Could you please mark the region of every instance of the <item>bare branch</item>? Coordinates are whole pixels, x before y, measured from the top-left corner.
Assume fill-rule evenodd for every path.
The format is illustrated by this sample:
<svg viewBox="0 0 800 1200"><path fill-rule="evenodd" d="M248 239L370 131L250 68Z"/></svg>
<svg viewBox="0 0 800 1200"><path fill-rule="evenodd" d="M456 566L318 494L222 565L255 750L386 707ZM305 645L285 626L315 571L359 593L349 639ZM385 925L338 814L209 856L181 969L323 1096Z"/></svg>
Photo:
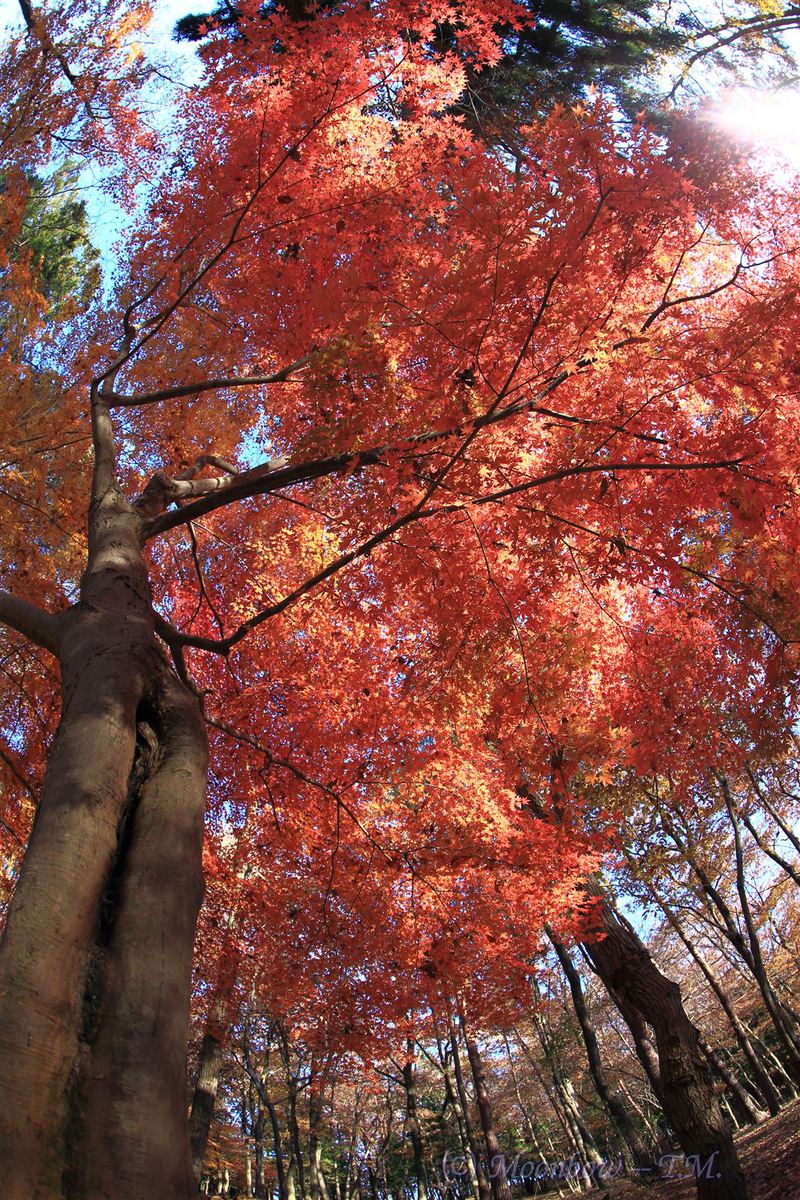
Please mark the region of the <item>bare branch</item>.
<svg viewBox="0 0 800 1200"><path fill-rule="evenodd" d="M177 476L170 476L164 471L156 471L134 504L144 517L152 517L162 513L167 504L206 495L227 486L228 481L224 476L237 477L241 474L235 465L215 454L200 455L191 466ZM209 465L224 474L197 480L198 473ZM274 460L272 465L277 465L284 460ZM187 522L191 530L191 521Z"/></svg>
<svg viewBox="0 0 800 1200"><path fill-rule="evenodd" d="M0 591L0 621L25 637L30 641L48 650L58 657L60 642L60 625L59 618L48 613L27 601L15 597L4 591Z"/></svg>
<svg viewBox="0 0 800 1200"><path fill-rule="evenodd" d="M311 352L292 363L271 374L207 379L166 388L141 395L127 395L112 393L106 396L110 407L127 407L142 406L173 399L200 394L208 391L251 386L265 386L285 382L296 372L308 365L311 358Z"/></svg>

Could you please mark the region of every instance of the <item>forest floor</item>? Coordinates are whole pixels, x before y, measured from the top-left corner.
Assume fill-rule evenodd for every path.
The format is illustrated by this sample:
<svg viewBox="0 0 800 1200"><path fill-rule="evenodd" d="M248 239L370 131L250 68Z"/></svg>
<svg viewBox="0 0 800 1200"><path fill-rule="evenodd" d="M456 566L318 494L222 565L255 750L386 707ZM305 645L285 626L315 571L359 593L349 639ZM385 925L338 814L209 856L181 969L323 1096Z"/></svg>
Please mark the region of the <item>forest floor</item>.
<svg viewBox="0 0 800 1200"><path fill-rule="evenodd" d="M800 1200L800 1101L796 1101L759 1127L746 1130L737 1135L736 1142L749 1189L749 1200ZM650 1186L627 1182L609 1189L609 1196L615 1200L696 1200L696 1188L693 1179L675 1177Z"/></svg>

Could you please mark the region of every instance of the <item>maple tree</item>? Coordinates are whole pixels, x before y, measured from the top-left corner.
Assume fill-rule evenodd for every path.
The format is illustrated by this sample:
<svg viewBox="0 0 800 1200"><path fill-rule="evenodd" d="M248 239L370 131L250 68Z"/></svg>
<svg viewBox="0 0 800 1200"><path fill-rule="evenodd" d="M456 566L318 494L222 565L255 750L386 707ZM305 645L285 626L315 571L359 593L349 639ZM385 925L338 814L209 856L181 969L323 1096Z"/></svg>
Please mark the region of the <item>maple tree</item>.
<svg viewBox="0 0 800 1200"><path fill-rule="evenodd" d="M210 896L198 942L207 977L217 952L220 995L248 978L242 949L269 916L284 956L299 905L320 913L319 929L306 925L291 970L275 962L272 999L324 995L332 1026L353 965L376 979L353 1039L376 1025L367 1004L427 977L430 1001L501 1005L491 964L517 965L521 988L544 920L575 908L582 878L595 864L587 839L610 821L578 798L623 770L649 772L669 754L689 771L720 758L719 712L759 737L785 726L794 701L797 579L796 202L689 121L666 144L641 122L621 131L600 99L581 111L558 109L528 134L523 171L474 139L453 108L465 85L464 57L491 66L501 54L496 25L524 20L516 5L346 3L312 24L243 4L236 39L213 33L203 46L204 80L188 91L162 144L167 170L136 117L138 57L124 48L143 14L122 11L105 41L80 36L96 14L77 3L35 17L3 79L4 175L47 160L53 130L122 170L129 198L156 175L129 235L125 265L100 310L65 330L43 402L29 406L39 381L19 358L2 386L35 439L9 440L19 473L4 499L2 621L29 642L7 694L12 829L28 844L9 906L0 957L0 1081L15 1101L0 1118L8 1194L185 1197L192 1189L184 1078L193 940L203 884L202 844L207 781ZM704 1083L703 1103L679 1129L687 1152L727 1135ZM340 953L339 992L314 978L319 945ZM20 746L36 770L49 757L33 826ZM706 1196L742 1195L737 1177L699 1181ZM434 27L447 17L460 51L435 46ZM60 669L61 723L48 743L56 692L53 658ZM267 899L265 852L279 864L275 894ZM258 937L258 963L269 971L270 952ZM232 825L242 845L224 860ZM38 121L20 118L20 94Z"/></svg>

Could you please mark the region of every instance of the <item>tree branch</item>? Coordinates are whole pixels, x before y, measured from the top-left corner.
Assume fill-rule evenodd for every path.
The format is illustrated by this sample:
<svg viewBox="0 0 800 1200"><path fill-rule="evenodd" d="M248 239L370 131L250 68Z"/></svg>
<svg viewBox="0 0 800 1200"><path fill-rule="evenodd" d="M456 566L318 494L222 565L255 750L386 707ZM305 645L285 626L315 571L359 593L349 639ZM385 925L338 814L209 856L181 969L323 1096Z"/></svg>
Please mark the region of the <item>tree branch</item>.
<svg viewBox="0 0 800 1200"><path fill-rule="evenodd" d="M308 365L311 358L311 352L292 363L271 374L208 379L166 388L138 396L115 393L108 394L106 398L110 407L128 407L141 406L168 400L199 394L207 391L250 386L263 386L285 382L297 371Z"/></svg>
<svg viewBox="0 0 800 1200"><path fill-rule="evenodd" d="M273 493L293 484L308 482L332 475L349 473L371 465L380 465L387 456L410 452L473 433L525 413L536 413L546 417L579 424L589 423L586 418L543 407L542 402L569 378L593 365L595 356L586 356L571 369L558 371L533 395L498 408L493 407L477 417L446 430L428 431L413 435L396 444L386 444L361 451L349 451L302 463L284 465L281 460L271 460L238 474L230 481L220 481L209 489L213 494L198 498L178 509L152 516L146 527L145 537L150 538L206 515L222 507L240 500ZM663 443L663 439L654 435L640 434L609 422L611 430L642 440ZM638 339L630 337L612 348L617 349Z"/></svg>
<svg viewBox="0 0 800 1200"><path fill-rule="evenodd" d="M592 474L634 471L683 471L735 469L741 460L722 460L714 462L687 463L663 462L628 462L593 464L580 464L541 476L468 501L460 501L438 506L424 507L416 506L377 532L353 549L340 556L274 604L256 613L225 638L213 639L184 633L160 619L163 636L171 643L226 655L253 630L270 618L285 610L349 564L369 554L401 529L417 521L433 516L450 514L501 501L506 498L566 478Z"/></svg>
<svg viewBox="0 0 800 1200"><path fill-rule="evenodd" d="M22 635L30 641L48 650L58 657L60 642L60 625L59 618L48 613L27 601L15 597L4 591L0 591L0 621Z"/></svg>
<svg viewBox="0 0 800 1200"><path fill-rule="evenodd" d="M587 371L597 363L598 354L587 352L571 366L557 371L530 397L504 405L500 404L508 393L525 351L543 316L558 275L558 270L549 278L526 339L502 388L488 409L479 416L443 431L422 432L394 445L384 445L363 451L351 451L304 463L283 466L276 470L272 461L238 474L231 482L215 482L206 489L213 494L198 498L174 511L152 515L144 533L148 539L238 500L271 493L289 485L379 464L388 455L411 451L416 447L462 437L462 444L435 476L419 507L423 507L454 463L461 458L480 430L528 411L578 424L590 424L586 418L571 414L559 413L543 406L543 402L569 378ZM742 258L728 278L705 291L669 299L667 290L660 302L644 321L637 334L630 334L613 344L610 352L615 353L648 337L649 330L660 318L677 307L711 298L734 284L741 273L773 261L776 255L749 263ZM662 438L632 431L609 420L612 433L621 433L644 440L664 443ZM602 194L584 237L592 227L607 195ZM292 371L298 364L292 364L284 371ZM211 386L222 381L208 381ZM190 390L198 385L185 385Z"/></svg>

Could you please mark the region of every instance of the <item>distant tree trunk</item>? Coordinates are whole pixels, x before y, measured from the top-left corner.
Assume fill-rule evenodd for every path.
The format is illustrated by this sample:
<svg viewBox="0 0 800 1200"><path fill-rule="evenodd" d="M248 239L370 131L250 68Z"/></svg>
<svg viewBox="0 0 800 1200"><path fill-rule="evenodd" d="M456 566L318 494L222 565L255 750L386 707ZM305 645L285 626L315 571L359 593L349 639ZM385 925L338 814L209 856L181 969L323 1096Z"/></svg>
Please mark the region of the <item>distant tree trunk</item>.
<svg viewBox="0 0 800 1200"><path fill-rule="evenodd" d="M206 1033L202 1040L198 1060L197 1073L190 1114L189 1126L192 1162L194 1178L198 1183L202 1173L206 1149L214 1112L219 1084L223 1054L222 1041L216 1034Z"/></svg>
<svg viewBox="0 0 800 1200"><path fill-rule="evenodd" d="M500 1142L495 1129L492 1107L486 1084L485 1075L481 1055L473 1034L466 1023L463 1005L458 1009L472 1074L487 1154L489 1179L493 1200L511 1200L511 1194L506 1175L505 1159Z"/></svg>
<svg viewBox="0 0 800 1200"><path fill-rule="evenodd" d="M249 1200L253 1195L253 1175L252 1152L252 1143L250 1138L246 1137L243 1140L244 1144L243 1148L244 1152L245 1178L245 1197Z"/></svg>
<svg viewBox="0 0 800 1200"><path fill-rule="evenodd" d="M549 1069L555 1095L558 1100L557 1110L563 1114L563 1120L568 1132L568 1137L580 1166L579 1182L586 1190L592 1187L591 1166L598 1167L602 1162L602 1157L580 1110L572 1081L564 1070L541 1013L535 1011L533 1020L546 1062Z"/></svg>
<svg viewBox="0 0 800 1200"><path fill-rule="evenodd" d="M721 931L747 967L757 984L785 1055L788 1068L794 1082L800 1084L800 1049L794 1028L795 1014L789 1012L776 993L764 965L757 933L744 912L748 936L743 935L727 902L706 871L687 835L680 834L670 813L660 809L662 825L690 868L711 911L721 918ZM741 900L744 893L744 905L749 908L744 884L740 837L738 831L738 822L732 821L736 846L737 889Z"/></svg>
<svg viewBox="0 0 800 1200"><path fill-rule="evenodd" d="M307 1200L306 1183L299 1124L297 1114L298 1089L295 1081L291 1078L288 1085L288 1122L290 1135L291 1155L291 1161L294 1169L292 1173L293 1186L299 1186L300 1194L303 1200Z"/></svg>
<svg viewBox="0 0 800 1200"><path fill-rule="evenodd" d="M262 1104L268 1113L272 1133L279 1200L289 1200L289 1191L285 1168L283 1144L278 1114L269 1090L266 1070L257 1072L251 1064L248 1044L245 1039L244 1048L244 1058L245 1068ZM256 1137L256 1171L257 1187L263 1186L264 1165L263 1160L263 1110L259 1110L258 1120L255 1127Z"/></svg>
<svg viewBox="0 0 800 1200"><path fill-rule="evenodd" d="M297 1164L294 1151L292 1149L290 1155L286 1178L287 1194L288 1200L296 1200L297 1192L296 1184Z"/></svg>
<svg viewBox="0 0 800 1200"><path fill-rule="evenodd" d="M544 1093L563 1132L567 1151L576 1156L582 1161L585 1159L584 1148L568 1118L563 1106L561 1098L547 1082L534 1057L519 1031L514 1029L514 1035L537 1079ZM551 1151L555 1148L548 1133L548 1140ZM578 1181L580 1186L583 1181Z"/></svg>
<svg viewBox="0 0 800 1200"><path fill-rule="evenodd" d="M603 980L615 1005L620 1013L631 1035L635 1052L649 1083L655 1099L663 1111L664 1105L661 1089L661 1073L658 1054L647 1025L640 1012L620 993L613 990L605 980Z"/></svg>
<svg viewBox="0 0 800 1200"><path fill-rule="evenodd" d="M442 1067L446 1101L450 1103L454 1113L459 1134L459 1140L467 1167L469 1181L474 1200L480 1200L480 1188L476 1166L469 1142L465 1125L463 1109L457 1090L451 1077L446 1058L442 1055Z"/></svg>
<svg viewBox="0 0 800 1200"><path fill-rule="evenodd" d="M756 978L787 1054L791 1073L796 1082L800 1083L800 1038L798 1034L797 1014L782 1001L773 988L764 961L759 937L753 918L746 886L744 859L739 823L726 779L721 776L721 783L725 806L733 829L736 871L736 886L751 953L751 969Z"/></svg>
<svg viewBox="0 0 800 1200"><path fill-rule="evenodd" d="M740 813L740 819L748 830L759 849L777 865L784 871L784 873L800 888L800 871L763 838L757 827L749 816L745 813Z"/></svg>
<svg viewBox="0 0 800 1200"><path fill-rule="evenodd" d="M548 936L553 945L569 985L575 1011L582 1034L590 1072L598 1095L609 1117L611 1123L621 1139L623 1158L628 1169L636 1165L652 1169L655 1165L653 1157L637 1131L635 1123L624 1104L611 1087L604 1070L596 1033L587 1007L579 974L565 945L559 940L550 926L544 926Z"/></svg>
<svg viewBox="0 0 800 1200"><path fill-rule="evenodd" d="M777 810L770 802L765 791L760 784L750 765L746 763L745 770L761 805L778 827L782 834L793 847L796 853L800 855L800 840L792 826L783 820Z"/></svg>
<svg viewBox="0 0 800 1200"><path fill-rule="evenodd" d="M469 1109L469 1100L465 1087L457 1033L449 1008L447 1015L449 1040L452 1053L455 1082L463 1116L465 1132L471 1157L477 1177L480 1200L490 1200L491 1190L482 1165L479 1149Z"/></svg>
<svg viewBox="0 0 800 1200"><path fill-rule="evenodd" d="M740 1123L749 1124L759 1124L768 1118L768 1114L765 1110L755 1107L751 1099L736 1077L734 1072L730 1069L716 1049L711 1046L702 1034L698 1035L698 1044L705 1055L713 1072L724 1082L733 1099L733 1108Z"/></svg>
<svg viewBox="0 0 800 1200"><path fill-rule="evenodd" d="M747 1190L728 1122L724 1119L698 1041L697 1031L684 1010L679 987L659 971L635 931L613 910L598 881L592 878L585 886L590 895L598 897L603 939L584 942L585 949L599 975L614 994L618 994L653 1028L658 1052L660 1093L666 1114L685 1154L696 1157L698 1168L697 1189L700 1200L746 1200Z"/></svg>
<svg viewBox="0 0 800 1200"><path fill-rule="evenodd" d="M232 1020L232 1007L239 969L240 951L235 933L239 900L238 895L225 916L223 937L217 967L217 973L208 1010L207 1023L199 1055L196 1081L189 1118L192 1163L195 1181L199 1181L215 1109L224 1045ZM237 842L234 872L241 879L246 878L248 870L242 859L249 847L245 827Z"/></svg>
<svg viewBox="0 0 800 1200"><path fill-rule="evenodd" d="M266 1200L265 1150L264 1143L265 1126L263 1109L259 1107L254 1127L255 1179L254 1191L259 1200ZM279 1200L288 1200L282 1155L281 1153L279 1184ZM278 1147L276 1145L276 1165Z"/></svg>
<svg viewBox="0 0 800 1200"><path fill-rule="evenodd" d="M416 1091L416 1057L411 1057L403 1064L402 1075L406 1098L406 1128L412 1144L414 1167L418 1200L427 1200L428 1187L424 1148L418 1113ZM409 1055L415 1056L415 1044L409 1039L407 1050Z"/></svg>
<svg viewBox="0 0 800 1200"><path fill-rule="evenodd" d="M283 1143L276 1108L268 1092L265 1087L264 1099L270 1122L272 1135L279 1200L289 1200L289 1192L286 1174Z"/></svg>
<svg viewBox="0 0 800 1200"><path fill-rule="evenodd" d="M747 1024L746 1028L764 1063L770 1067L779 1080L781 1088L785 1091L789 1098L793 1099L798 1097L798 1091L784 1064L768 1043L765 1038L753 1028L751 1024Z"/></svg>
<svg viewBox="0 0 800 1200"><path fill-rule="evenodd" d="M313 1072L309 1089L309 1164L311 1200L328 1200L327 1189L322 1169L321 1158L322 1151L321 1140L323 1105L322 1095L319 1082Z"/></svg>
<svg viewBox="0 0 800 1200"><path fill-rule="evenodd" d="M544 1156L527 1107L523 1101L520 1086L508 1037L504 1033L503 1038L506 1051L518 1109L535 1152L544 1160Z"/></svg>
<svg viewBox="0 0 800 1200"><path fill-rule="evenodd" d="M620 1091L625 1098L632 1110L637 1113L642 1123L648 1130L655 1143L657 1136L655 1124L652 1117L638 1101L628 1088L622 1079L620 1082Z"/></svg>
<svg viewBox="0 0 800 1200"><path fill-rule="evenodd" d="M706 959L682 925L671 908L661 899L651 884L646 883L648 892L655 901L671 927L680 939L702 972L725 1014L752 1074L762 1101L771 1115L777 1115L781 1106L780 1097L753 1044L746 1028L736 1013L731 1001Z"/></svg>

